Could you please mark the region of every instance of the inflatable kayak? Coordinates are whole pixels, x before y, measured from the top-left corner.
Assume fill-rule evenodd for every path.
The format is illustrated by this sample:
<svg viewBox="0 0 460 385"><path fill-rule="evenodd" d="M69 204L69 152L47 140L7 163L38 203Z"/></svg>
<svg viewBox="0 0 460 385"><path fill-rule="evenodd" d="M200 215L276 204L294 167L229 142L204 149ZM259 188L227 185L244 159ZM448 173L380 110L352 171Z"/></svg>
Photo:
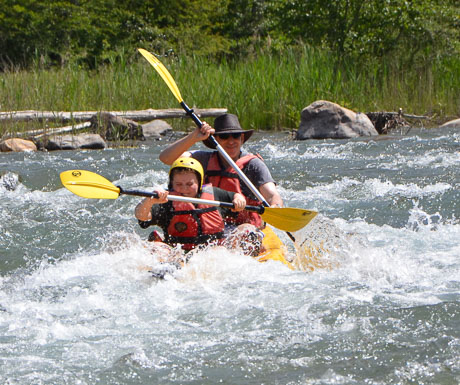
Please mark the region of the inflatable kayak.
<svg viewBox="0 0 460 385"><path fill-rule="evenodd" d="M193 253L184 255L183 253L172 255L171 252L172 248L159 240L159 239L152 242L152 237L148 243L152 253L156 255L162 262L154 268L143 268L151 273L154 278L164 278L166 274L172 274L184 266L193 254ZM253 257L260 262L266 262L271 260L281 262L294 271L294 268L291 263L287 260L287 248L276 234L271 227L267 226L263 230L264 235L261 251L257 256Z"/></svg>
<svg viewBox="0 0 460 385"><path fill-rule="evenodd" d="M271 227L267 226L263 230L264 236L262 244L264 251L260 253L258 257L256 257L259 262L265 262L271 260L277 261L281 262L286 265L291 269L294 270L294 268L291 264L286 258L287 254L287 248L276 234Z"/></svg>

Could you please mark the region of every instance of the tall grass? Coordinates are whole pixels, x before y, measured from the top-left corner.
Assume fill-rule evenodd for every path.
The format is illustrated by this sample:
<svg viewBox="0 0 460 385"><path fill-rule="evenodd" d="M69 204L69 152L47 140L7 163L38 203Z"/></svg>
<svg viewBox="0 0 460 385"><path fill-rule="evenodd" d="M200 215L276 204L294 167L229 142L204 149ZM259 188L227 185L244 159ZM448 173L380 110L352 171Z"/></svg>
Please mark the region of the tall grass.
<svg viewBox="0 0 460 385"><path fill-rule="evenodd" d="M408 113L420 115L428 114L441 117L460 116L460 58L453 58L435 61L432 65L419 68L400 68L391 60L362 63L358 60L344 60L338 67L330 53L307 47L287 49L280 54L261 54L244 59L229 61L224 59L219 62L202 57L161 58L176 81L184 99L189 105L201 108L224 107L239 116L242 124L247 128L268 129L295 128L299 123L301 110L315 100L323 99L332 101L357 111L396 111L401 108ZM7 111L32 109L57 111L110 110L122 111L151 108L158 109L179 107L176 100L154 69L138 53L134 52L92 73L75 66L44 70L37 64L31 71L11 71L0 75L0 111ZM171 123L177 127L185 124L176 120Z"/></svg>

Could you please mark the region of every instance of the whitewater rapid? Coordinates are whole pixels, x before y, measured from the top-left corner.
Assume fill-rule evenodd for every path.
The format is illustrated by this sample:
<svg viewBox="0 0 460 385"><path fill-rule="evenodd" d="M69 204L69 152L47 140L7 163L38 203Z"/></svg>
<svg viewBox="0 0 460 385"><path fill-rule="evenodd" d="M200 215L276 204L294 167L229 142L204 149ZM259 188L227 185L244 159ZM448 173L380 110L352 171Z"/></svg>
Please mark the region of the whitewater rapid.
<svg viewBox="0 0 460 385"><path fill-rule="evenodd" d="M0 154L1 172L9 172L9 184L0 183L0 225L1 247L0 306L0 382L12 384L172 384L259 383L296 384L421 383L452 384L460 381L460 278L459 137L457 131L412 131L410 136L371 140L293 142L281 134L258 135L248 149L260 152L271 169L287 206L313 209L321 213L309 226L294 234L299 247L309 246L324 263L317 269L307 265L295 272L277 262L260 263L234 250L208 249L194 256L184 268L162 280L154 279L145 267L159 264L145 241L149 231L139 228L132 212L139 199L125 196L115 200L88 200L75 196L60 185L59 172L76 168L94 171L123 187L147 190L164 185L168 169L157 160L162 142L146 142L138 148L75 152ZM285 233L276 230L295 259L296 249Z"/></svg>

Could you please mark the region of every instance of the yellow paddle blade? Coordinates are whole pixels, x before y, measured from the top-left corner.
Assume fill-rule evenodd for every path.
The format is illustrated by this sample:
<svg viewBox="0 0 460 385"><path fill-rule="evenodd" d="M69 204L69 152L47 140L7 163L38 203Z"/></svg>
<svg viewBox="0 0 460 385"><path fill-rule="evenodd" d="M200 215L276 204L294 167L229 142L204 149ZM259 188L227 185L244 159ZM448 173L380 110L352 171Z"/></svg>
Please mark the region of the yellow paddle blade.
<svg viewBox="0 0 460 385"><path fill-rule="evenodd" d="M276 208L266 207L264 212L261 216L264 221L281 230L290 232L299 230L308 224L318 213L314 211L296 208Z"/></svg>
<svg viewBox="0 0 460 385"><path fill-rule="evenodd" d="M64 186L73 193L83 198L104 199L118 199L121 190L103 177L93 172L82 170L68 170L60 174L61 181Z"/></svg>
<svg viewBox="0 0 460 385"><path fill-rule="evenodd" d="M179 90L174 80L169 72L163 64L151 53L142 48L138 48L138 50L154 68L159 74L166 83L180 104L183 100Z"/></svg>

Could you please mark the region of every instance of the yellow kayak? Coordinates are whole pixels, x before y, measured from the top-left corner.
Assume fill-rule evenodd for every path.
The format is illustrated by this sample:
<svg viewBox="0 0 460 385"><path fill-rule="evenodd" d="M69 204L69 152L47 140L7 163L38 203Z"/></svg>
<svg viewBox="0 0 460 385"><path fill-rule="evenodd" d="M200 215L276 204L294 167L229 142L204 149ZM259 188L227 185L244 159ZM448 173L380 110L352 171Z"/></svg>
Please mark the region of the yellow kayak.
<svg viewBox="0 0 460 385"><path fill-rule="evenodd" d="M153 269L147 266L142 268L142 270L148 270L155 278L163 278L165 274L172 273L179 268L183 267L184 264L187 259L182 254L170 255L171 247L158 240L158 241L149 242L149 247L152 253L159 255L164 262L160 268L153 271ZM262 247L263 251L259 255L255 257L259 262L265 262L271 260L281 262L293 270L295 269L290 262L286 259L287 253L287 248L276 234L271 227L267 226L263 229L264 237L262 243Z"/></svg>
<svg viewBox="0 0 460 385"><path fill-rule="evenodd" d="M269 260L279 261L286 265L291 269L294 270L294 268L290 262L286 259L287 253L287 248L276 234L271 227L267 226L263 230L264 236L262 244L264 251L256 257L259 262L265 262Z"/></svg>
<svg viewBox="0 0 460 385"><path fill-rule="evenodd" d="M276 234L271 227L267 226L263 231L265 235L262 244L265 250L263 253L256 257L260 262L264 262L270 260L280 261L291 269L293 270L308 271L313 271L317 269L324 269L331 270L339 266L338 262L330 260L330 253L326 247L322 244L318 245L310 241L305 241L299 245L295 244L296 251L295 252L292 263L287 259L287 248Z"/></svg>

